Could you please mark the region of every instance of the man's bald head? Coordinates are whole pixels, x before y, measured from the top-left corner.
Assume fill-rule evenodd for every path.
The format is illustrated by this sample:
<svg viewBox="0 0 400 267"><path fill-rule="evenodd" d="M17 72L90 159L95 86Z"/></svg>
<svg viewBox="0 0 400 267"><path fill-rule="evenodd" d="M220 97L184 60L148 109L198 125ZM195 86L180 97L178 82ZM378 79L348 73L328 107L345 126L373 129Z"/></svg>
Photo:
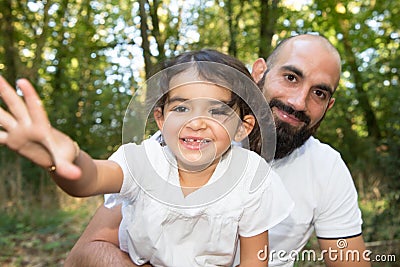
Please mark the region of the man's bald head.
<svg viewBox="0 0 400 267"><path fill-rule="evenodd" d="M311 57L314 56L315 48L318 48L323 50L330 54L334 57L336 61L339 68L336 87L337 87L340 78L341 68L341 59L340 55L338 51L332 44L328 39L320 35L308 34L302 34L287 38L280 42L268 58L266 62L268 70L271 70L279 60L286 53L287 49L291 51L296 44L301 43L305 43L302 47L303 49L307 49Z"/></svg>

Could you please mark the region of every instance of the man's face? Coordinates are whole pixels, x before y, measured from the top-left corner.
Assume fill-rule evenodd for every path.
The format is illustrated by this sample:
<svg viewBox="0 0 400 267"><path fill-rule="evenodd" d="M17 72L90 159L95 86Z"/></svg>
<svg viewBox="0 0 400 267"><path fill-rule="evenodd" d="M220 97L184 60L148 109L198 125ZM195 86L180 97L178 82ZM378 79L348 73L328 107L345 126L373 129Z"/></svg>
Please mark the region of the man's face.
<svg viewBox="0 0 400 267"><path fill-rule="evenodd" d="M319 41L298 38L291 40L282 47L280 52L272 66L267 72L263 80L263 91L266 98L270 105L275 121L277 129L277 146L275 158L282 158L288 155L295 149L303 144L317 129L327 110L333 106L334 101L332 95L338 83L340 72L340 60L338 56L324 44Z"/></svg>

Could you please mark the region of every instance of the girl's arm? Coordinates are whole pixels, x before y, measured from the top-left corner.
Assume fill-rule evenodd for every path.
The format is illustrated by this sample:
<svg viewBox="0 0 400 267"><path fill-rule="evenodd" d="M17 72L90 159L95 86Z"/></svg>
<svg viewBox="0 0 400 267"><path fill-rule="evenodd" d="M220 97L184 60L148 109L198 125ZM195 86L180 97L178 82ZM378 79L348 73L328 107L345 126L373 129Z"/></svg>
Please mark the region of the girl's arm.
<svg viewBox="0 0 400 267"><path fill-rule="evenodd" d="M50 173L53 179L57 184L61 188L67 193L76 197L84 197L109 193L116 193L120 192L123 180L123 171L117 163L109 160L94 160L84 151L80 150L78 155L74 162L74 164L80 168L81 172L81 176L77 179L67 179L57 174L57 168L55 172L51 171Z"/></svg>
<svg viewBox="0 0 400 267"><path fill-rule="evenodd" d="M239 267L264 267L268 266L268 258L269 254L268 247L268 230L258 235L251 237L244 237L240 236L240 263Z"/></svg>
<svg viewBox="0 0 400 267"><path fill-rule="evenodd" d="M87 154L79 149L79 147L65 134L52 127L46 113L36 92L32 85L25 79L17 81L17 85L24 95L24 101L17 94L15 89L10 86L4 78L0 76L0 96L6 105L8 109L6 110L0 107L0 144L3 144L40 166L49 169L52 176L56 183L64 190L68 193L75 196L88 196L97 194L118 192L122 184L122 180L123 176L121 168L114 162L101 160L94 160Z"/></svg>

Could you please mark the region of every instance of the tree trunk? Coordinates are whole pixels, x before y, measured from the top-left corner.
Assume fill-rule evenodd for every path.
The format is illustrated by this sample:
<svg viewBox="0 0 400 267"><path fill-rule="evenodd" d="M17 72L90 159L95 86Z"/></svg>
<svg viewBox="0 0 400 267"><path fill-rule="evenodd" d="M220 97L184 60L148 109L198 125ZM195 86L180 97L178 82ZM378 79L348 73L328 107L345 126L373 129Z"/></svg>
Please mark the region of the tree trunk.
<svg viewBox="0 0 400 267"><path fill-rule="evenodd" d="M1 5L3 15L0 19L0 29L3 33L4 50L4 62L6 67L4 72L1 73L10 84L14 85L19 73L17 64L18 56L15 45L17 43L15 39L14 18L12 14L12 0L5 0ZM4 195L1 199L1 203L6 203L6 200L13 202L18 200L17 194L22 193L22 188L20 188L21 182L21 169L20 160L16 154L2 149L0 156L0 162L2 171L0 173L0 179L2 190L1 190ZM16 162L12 165L11 167L11 162Z"/></svg>
<svg viewBox="0 0 400 267"><path fill-rule="evenodd" d="M158 61L163 61L165 58L165 51L164 44L165 46L165 41L160 32L158 15L157 13L160 2L156 0L153 0L153 4L152 8L149 4L152 23L153 28L152 32L155 39L157 43L157 46L159 54L157 57ZM152 72L151 75L153 74Z"/></svg>
<svg viewBox="0 0 400 267"><path fill-rule="evenodd" d="M260 0L261 5L260 14L260 29L259 48L259 52L258 56L265 59L268 57L272 50L271 41L272 43L272 38L275 32L276 21L279 15L278 12L278 6L279 0L271 0L271 5L269 5L270 0Z"/></svg>
<svg viewBox="0 0 400 267"><path fill-rule="evenodd" d="M145 66L145 72L146 80L148 80L151 76L152 64L151 60L150 45L148 32L149 28L147 22L147 15L145 7L146 1L147 0L139 0L139 14L141 21L140 28L142 40L142 44L141 47L142 47Z"/></svg>
<svg viewBox="0 0 400 267"><path fill-rule="evenodd" d="M14 36L15 36L14 31L13 19L12 12L11 0L7 0L2 3L3 11L2 9L3 16L0 20L0 28L4 33L3 37L4 39L4 47L6 50L4 54L5 56L5 62L6 70L3 74L8 81L12 84L16 81L17 77L17 68L16 59L17 59Z"/></svg>
<svg viewBox="0 0 400 267"><path fill-rule="evenodd" d="M227 0L225 4L226 4L226 9L228 20L228 25L230 40L228 49L228 53L233 56L236 57L237 55L237 45L236 40L237 30L235 25L234 22L235 19L233 13L232 0Z"/></svg>
<svg viewBox="0 0 400 267"><path fill-rule="evenodd" d="M359 102L359 106L363 111L366 122L367 130L369 136L373 138L377 141L381 138L381 134L379 126L374 112L371 105L366 91L363 86L363 79L361 74L358 70L358 66L356 60L356 58L352 50L352 45L348 35L348 30L345 25L346 23L342 21L340 24L342 28L343 38L343 43L347 60L350 67L353 75L353 79L357 93L357 98Z"/></svg>

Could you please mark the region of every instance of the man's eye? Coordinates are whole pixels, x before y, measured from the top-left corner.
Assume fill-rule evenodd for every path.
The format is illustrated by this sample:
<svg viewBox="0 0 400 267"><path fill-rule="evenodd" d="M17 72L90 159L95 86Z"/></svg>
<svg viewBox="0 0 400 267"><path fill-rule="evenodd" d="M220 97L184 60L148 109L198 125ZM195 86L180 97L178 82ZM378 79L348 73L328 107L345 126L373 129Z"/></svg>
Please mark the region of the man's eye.
<svg viewBox="0 0 400 267"><path fill-rule="evenodd" d="M285 74L286 79L291 82L296 82L296 80L297 80L295 75L291 74L287 74L286 76Z"/></svg>
<svg viewBox="0 0 400 267"><path fill-rule="evenodd" d="M321 99L324 100L327 98L327 93L321 90L314 90L314 94Z"/></svg>
<svg viewBox="0 0 400 267"><path fill-rule="evenodd" d="M183 106L177 106L173 108L172 111L179 112L187 112L188 110L189 109Z"/></svg>

